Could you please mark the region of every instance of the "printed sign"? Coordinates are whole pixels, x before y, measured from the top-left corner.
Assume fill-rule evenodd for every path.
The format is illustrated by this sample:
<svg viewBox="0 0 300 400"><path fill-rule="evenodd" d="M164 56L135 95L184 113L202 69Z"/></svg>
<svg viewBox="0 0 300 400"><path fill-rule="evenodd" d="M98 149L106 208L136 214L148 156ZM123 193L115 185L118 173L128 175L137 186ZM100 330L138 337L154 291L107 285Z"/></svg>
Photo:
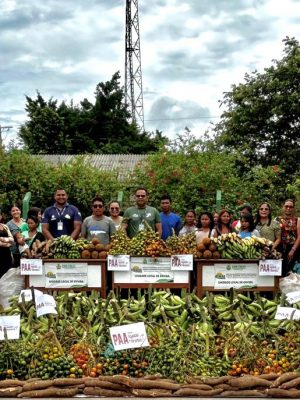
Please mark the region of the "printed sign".
<svg viewBox="0 0 300 400"><path fill-rule="evenodd" d="M277 309L274 319L279 320L299 320L300 318L300 310L296 309L292 307L284 307L278 306Z"/></svg>
<svg viewBox="0 0 300 400"><path fill-rule="evenodd" d="M114 272L114 283L146 284L155 283L189 283L189 271L171 271L171 257L159 257L155 259L148 257L131 257L130 262L130 271L118 271Z"/></svg>
<svg viewBox="0 0 300 400"><path fill-rule="evenodd" d="M180 255L175 255L171 256L171 270L174 271L192 271L193 269L193 255L191 254L178 254Z"/></svg>
<svg viewBox="0 0 300 400"><path fill-rule="evenodd" d="M32 290L30 289L24 289L26 290L21 290L19 297L19 298L18 302L20 303L22 302L22 298L24 297L24 301L27 302L28 302L32 300ZM34 289L34 294L35 298L43 294L44 293L36 289Z"/></svg>
<svg viewBox="0 0 300 400"><path fill-rule="evenodd" d="M282 261L281 259L277 260L273 260L272 259L268 260L260 260L259 263L259 275L262 276L267 276L265 275L272 276L281 276L282 272Z"/></svg>
<svg viewBox="0 0 300 400"><path fill-rule="evenodd" d="M130 270L131 278L133 283L165 283L174 282L174 273L171 268L170 258L161 258L153 259L149 257L147 258L131 258L131 272Z"/></svg>
<svg viewBox="0 0 300 400"><path fill-rule="evenodd" d="M253 288L257 287L258 269L257 264L214 264L214 288L217 289L226 290L232 288L238 289L241 288Z"/></svg>
<svg viewBox="0 0 300 400"><path fill-rule="evenodd" d="M300 300L300 291L295 291L293 292L287 293L286 295L286 299L289 304L293 304L299 302Z"/></svg>
<svg viewBox="0 0 300 400"><path fill-rule="evenodd" d="M87 287L88 283L88 263L66 262L58 262L54 263L44 263L45 273L45 288L78 288Z"/></svg>
<svg viewBox="0 0 300 400"><path fill-rule="evenodd" d="M53 296L47 294L43 294L37 297L36 297L35 301L37 317L39 317L46 314L57 314L56 307L56 303L53 297Z"/></svg>
<svg viewBox="0 0 300 400"><path fill-rule="evenodd" d="M114 256L112 255L108 255L107 260L107 270L110 271L130 271L130 256L128 255L118 255Z"/></svg>
<svg viewBox="0 0 300 400"><path fill-rule="evenodd" d="M21 259L20 264L20 271L21 275L42 275L43 273L43 264L42 259Z"/></svg>
<svg viewBox="0 0 300 400"><path fill-rule="evenodd" d="M139 322L139 323L117 326L110 328L110 333L113 346L115 351L126 349L135 348L145 347L149 345L144 322Z"/></svg>
<svg viewBox="0 0 300 400"><path fill-rule="evenodd" d="M0 340L11 339L19 339L20 335L20 315L15 315L13 316L0 316Z"/></svg>

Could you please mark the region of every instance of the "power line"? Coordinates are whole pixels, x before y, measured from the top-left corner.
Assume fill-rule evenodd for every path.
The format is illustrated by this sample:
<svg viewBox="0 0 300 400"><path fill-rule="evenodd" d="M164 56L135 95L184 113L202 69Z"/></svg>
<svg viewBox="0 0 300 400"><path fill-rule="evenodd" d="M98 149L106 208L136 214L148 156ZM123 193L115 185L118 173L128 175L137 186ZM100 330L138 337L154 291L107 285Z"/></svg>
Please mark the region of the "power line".
<svg viewBox="0 0 300 400"><path fill-rule="evenodd" d="M190 120L207 119L217 119L221 117L219 116L201 116L199 117L185 117L167 118L149 119L144 120L147 121L165 121L182 120Z"/></svg>

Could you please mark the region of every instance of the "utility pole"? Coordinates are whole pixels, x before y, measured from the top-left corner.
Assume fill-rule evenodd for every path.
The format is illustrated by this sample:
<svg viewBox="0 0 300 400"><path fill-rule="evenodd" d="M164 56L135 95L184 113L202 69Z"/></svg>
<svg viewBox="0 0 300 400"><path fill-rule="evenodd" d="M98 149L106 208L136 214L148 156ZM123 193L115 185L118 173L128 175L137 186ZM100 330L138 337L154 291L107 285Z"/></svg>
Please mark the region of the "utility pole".
<svg viewBox="0 0 300 400"><path fill-rule="evenodd" d="M140 38L139 28L138 5L138 0L126 0L126 23L125 46L125 103L130 109L132 117L132 122L136 123L142 131L144 129L144 117L143 100L142 77L141 59Z"/></svg>
<svg viewBox="0 0 300 400"><path fill-rule="evenodd" d="M11 129L12 128L14 127L12 126L1 126L0 124L0 149L3 148L3 142L2 135L2 131Z"/></svg>

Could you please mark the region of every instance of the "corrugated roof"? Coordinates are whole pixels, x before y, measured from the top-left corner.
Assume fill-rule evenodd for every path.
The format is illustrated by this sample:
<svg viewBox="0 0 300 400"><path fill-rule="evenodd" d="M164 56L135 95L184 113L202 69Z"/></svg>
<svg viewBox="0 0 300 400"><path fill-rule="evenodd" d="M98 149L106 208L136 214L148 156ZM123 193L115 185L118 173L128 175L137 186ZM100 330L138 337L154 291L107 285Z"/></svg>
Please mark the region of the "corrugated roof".
<svg viewBox="0 0 300 400"><path fill-rule="evenodd" d="M122 179L126 178L134 169L137 164L147 158L147 155L141 154L93 154L73 155L69 155L60 154L56 155L39 155L35 157L41 157L44 161L55 165L69 163L77 157L83 157L85 162L91 165L96 168L107 171L117 170L119 174L119 178Z"/></svg>

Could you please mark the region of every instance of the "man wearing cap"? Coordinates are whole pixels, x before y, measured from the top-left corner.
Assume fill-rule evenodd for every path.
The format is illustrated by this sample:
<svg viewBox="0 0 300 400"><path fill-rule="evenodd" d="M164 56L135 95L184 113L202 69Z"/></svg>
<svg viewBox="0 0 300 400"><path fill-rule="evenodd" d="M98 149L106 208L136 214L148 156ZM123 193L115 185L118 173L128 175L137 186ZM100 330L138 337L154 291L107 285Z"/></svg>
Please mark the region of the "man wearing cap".
<svg viewBox="0 0 300 400"><path fill-rule="evenodd" d="M239 207L239 215L241 219L244 215L252 214L252 208L250 204L249 203L245 203ZM241 229L241 224L240 219L233 221L232 226L236 231L240 231Z"/></svg>

